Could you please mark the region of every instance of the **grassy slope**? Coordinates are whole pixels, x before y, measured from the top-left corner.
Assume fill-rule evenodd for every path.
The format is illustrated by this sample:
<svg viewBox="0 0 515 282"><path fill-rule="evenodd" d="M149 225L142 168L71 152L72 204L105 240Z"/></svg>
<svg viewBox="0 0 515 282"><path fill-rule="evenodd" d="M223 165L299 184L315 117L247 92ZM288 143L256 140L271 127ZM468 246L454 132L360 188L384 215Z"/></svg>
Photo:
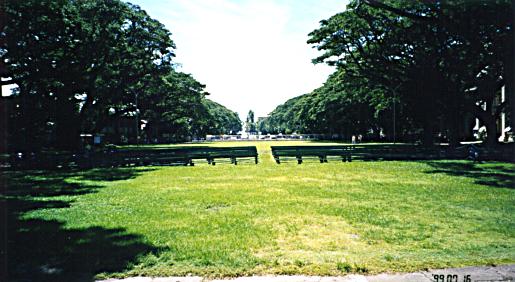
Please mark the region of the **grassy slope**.
<svg viewBox="0 0 515 282"><path fill-rule="evenodd" d="M362 272L407 271L426 268L506 263L515 262L515 214L514 165L502 163L473 164L459 161L417 162L361 162L343 163L335 161L324 164L313 161L298 165L294 162L276 165L271 158L269 147L272 143L290 145L302 142L240 142L212 143L213 146L257 145L260 152L260 165L199 164L193 167L173 167L139 168L137 175L116 181L116 173L110 177L86 177L100 172L96 170L66 175L63 187L78 185L97 186L94 192L79 194L44 194L36 200L43 202L60 201L70 205L63 208L30 208L19 214L24 221L56 221L62 223L61 230L88 230L99 227L103 230L123 230L128 234L136 234L146 246L152 246L153 252L141 251L128 260L127 268L118 266L104 269L108 277L119 271L121 275L152 275L156 276L194 274L224 276L264 273L335 275L345 272ZM93 265L91 271L99 272L104 268Z"/></svg>

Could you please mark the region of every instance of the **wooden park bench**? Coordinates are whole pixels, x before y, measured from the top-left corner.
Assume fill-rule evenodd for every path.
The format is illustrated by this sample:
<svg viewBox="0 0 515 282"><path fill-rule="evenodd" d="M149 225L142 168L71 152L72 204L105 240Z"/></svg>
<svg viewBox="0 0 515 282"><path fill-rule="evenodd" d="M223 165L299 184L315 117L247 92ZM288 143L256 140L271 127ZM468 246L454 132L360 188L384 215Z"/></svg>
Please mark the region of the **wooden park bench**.
<svg viewBox="0 0 515 282"><path fill-rule="evenodd" d="M177 164L194 166L194 160L204 159L210 164L215 165L217 159L228 159L233 164L238 164L238 159L252 159L257 165L258 161L258 154L255 146L235 147L202 147L185 147L175 148L153 149L136 149L114 150L110 152L93 156L91 160L92 166L120 166L143 165L172 165Z"/></svg>
<svg viewBox="0 0 515 282"><path fill-rule="evenodd" d="M409 145L405 146L393 145L351 145L329 146L272 146L272 153L276 163L280 164L281 159L290 158L296 158L300 165L305 157L314 157L319 159L321 163L327 162L327 156L334 156L339 157L343 161L361 160L365 161L382 160L415 160L438 159L460 159L465 158L462 152L452 149L444 149L436 147L432 148L426 148L418 146Z"/></svg>
<svg viewBox="0 0 515 282"><path fill-rule="evenodd" d="M64 153L54 153L52 152L40 153L15 154L2 156L1 163L2 168L23 169L48 169L81 167L81 168L104 167L134 166L145 165L194 165L194 160L206 160L210 165L215 165L217 161L231 161L229 162L236 165L241 161L246 161L250 160L257 164L258 162L258 154L255 146L230 147L218 147L193 146L189 147L163 148L151 148L113 149L101 152Z"/></svg>
<svg viewBox="0 0 515 282"><path fill-rule="evenodd" d="M303 158L309 157L313 158L318 158L321 164L327 162L327 158L330 156L341 158L341 161L351 161L351 154L352 146L271 146L272 154L277 164L281 164L281 157L284 161L285 158L295 158L300 165L303 161Z"/></svg>
<svg viewBox="0 0 515 282"><path fill-rule="evenodd" d="M209 151L207 159L208 163L214 165L216 164L215 159L230 159L231 163L237 165L238 163L238 159L249 159L253 160L255 164L258 164L258 154L256 146L242 146L240 147L209 147Z"/></svg>
<svg viewBox="0 0 515 282"><path fill-rule="evenodd" d="M376 145L354 145L352 149L352 160L359 160L369 161L380 160L426 160L449 159L465 159L467 156L467 151L459 148L452 148L445 146L441 146L425 147L417 145L386 145L378 144Z"/></svg>
<svg viewBox="0 0 515 282"><path fill-rule="evenodd" d="M399 145L354 145L352 149L352 158L355 160L362 160L366 161L375 160L412 160L435 159L441 158L446 153L436 148L427 148L409 145L405 146Z"/></svg>

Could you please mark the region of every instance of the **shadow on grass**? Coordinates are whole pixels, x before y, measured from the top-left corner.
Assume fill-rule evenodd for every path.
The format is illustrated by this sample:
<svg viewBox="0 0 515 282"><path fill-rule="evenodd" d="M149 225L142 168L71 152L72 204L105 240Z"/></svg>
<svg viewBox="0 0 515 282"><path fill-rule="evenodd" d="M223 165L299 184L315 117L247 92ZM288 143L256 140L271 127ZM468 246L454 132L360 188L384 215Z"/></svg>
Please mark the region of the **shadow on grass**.
<svg viewBox="0 0 515 282"><path fill-rule="evenodd" d="M444 161L446 162L425 162L435 169L427 172L428 173L442 173L453 176L461 176L473 178L476 184L484 185L499 188L515 189L515 172L511 164L493 166L469 162L460 161L452 162Z"/></svg>
<svg viewBox="0 0 515 282"><path fill-rule="evenodd" d="M152 168L141 168L137 169L128 167L130 168L105 168L91 169L80 174L81 180L106 181L112 181L125 180L134 178L143 173L156 170Z"/></svg>
<svg viewBox="0 0 515 282"><path fill-rule="evenodd" d="M134 178L145 170L130 168L112 168L114 169L91 170L83 172L75 171L39 171L7 172L1 174L0 212L6 215L1 217L2 235L0 249L0 268L0 280L5 281L93 281L95 274L121 272L128 269L128 265L135 262L139 256L150 253L156 253L163 249L144 242L144 238L136 234L131 234L120 228L110 229L96 226L79 229L65 228L65 222L53 220L23 218L27 213L43 209L68 209L74 200L61 196L76 196L96 192L103 187L98 185L71 183L64 181L69 177L77 177L84 180L109 181Z"/></svg>

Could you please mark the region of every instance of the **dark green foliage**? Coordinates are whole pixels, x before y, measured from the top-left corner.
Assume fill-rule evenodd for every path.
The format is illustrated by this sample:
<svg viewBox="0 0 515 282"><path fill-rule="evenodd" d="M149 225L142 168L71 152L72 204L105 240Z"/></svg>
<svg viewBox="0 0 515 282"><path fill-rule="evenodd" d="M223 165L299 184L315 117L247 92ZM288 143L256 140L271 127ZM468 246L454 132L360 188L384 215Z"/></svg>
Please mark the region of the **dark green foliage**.
<svg viewBox="0 0 515 282"><path fill-rule="evenodd" d="M296 103L304 96L301 96L290 99L283 104L279 105L268 117L264 119L259 121L258 126L259 131L269 133L290 133L297 130L299 128L295 128L294 123L295 119L294 114L298 108Z"/></svg>
<svg viewBox="0 0 515 282"><path fill-rule="evenodd" d="M140 105L142 112L142 118L148 121L145 132L150 140L157 138L160 142L174 142L187 140L191 136L202 136L208 128L206 117L207 111L202 103L205 99L204 86L193 78L191 75L178 72L172 70L166 75L150 84L144 93L145 97ZM168 137L161 141L163 134Z"/></svg>
<svg viewBox="0 0 515 282"><path fill-rule="evenodd" d="M512 103L513 83L513 11L512 2L507 0L491 1L400 1L396 0L384 1L364 0L351 2L345 11L321 22L321 26L310 34L309 42L324 54L313 60L316 64L324 62L337 67L337 84L343 85L346 92L355 94L351 101L367 103L375 109L372 113L379 118L379 123L386 133L391 126L385 126L381 120L391 119L396 105L395 113L399 122L395 129L403 136L423 131L419 138L430 144L436 132L444 135L453 144L466 137L466 132L471 132L471 126L462 126L477 117L487 126L489 144L497 138L495 120L501 111L506 110L507 104ZM495 106L494 100L502 85L506 85L508 103ZM345 110L353 109L354 105L344 105ZM335 122L342 122L331 118Z"/></svg>
<svg viewBox="0 0 515 282"><path fill-rule="evenodd" d="M344 86L339 80L343 73L337 72L331 75L323 86L315 90L311 93L296 97L289 100L275 109L270 116L260 123L259 127L264 129L268 132L289 134L294 132L299 133L313 133L333 135L344 137L356 134L365 134L371 128L375 128L374 109L370 104L374 102L360 92L351 92L346 90Z"/></svg>
<svg viewBox="0 0 515 282"><path fill-rule="evenodd" d="M117 0L69 0L49 1L29 0L25 1L7 0L6 5L6 24L0 36L0 58L5 64L7 71L0 76L12 79L2 84L15 83L19 86L15 94L9 98L12 103L9 114L9 144L12 150L39 150L44 146L74 151L79 145L79 133L95 134L104 132L107 127L115 128L111 133L110 141L118 142L121 137L118 129L121 119L134 119L133 129L138 128L136 119L147 119L149 123L145 133L139 130L140 136L136 139L136 133L131 134L133 142L146 134L149 139L161 132L167 133L170 140L184 140L193 136L201 136L210 130L207 110L204 105L204 86L189 75L175 71L172 61L175 46L170 33L161 23L153 19L140 7Z"/></svg>
<svg viewBox="0 0 515 282"><path fill-rule="evenodd" d="M352 270L352 265L346 262L338 262L337 265L337 269L342 272L347 273L351 272Z"/></svg>
<svg viewBox="0 0 515 282"><path fill-rule="evenodd" d="M93 1L34 1L8 1L6 6L7 22L5 29L5 43L2 47L2 59L7 62L8 75L20 86L16 99L19 99L20 127L26 137L40 138L33 130L41 125L30 123L31 105L38 105L41 115L37 115L37 120L52 127L56 146L65 149L76 148L80 132L98 132L107 122L109 118L117 117L135 110L135 100L132 91L141 91L150 80L170 70L174 44L170 37L170 32L160 23L152 19L138 7L118 1L97 0Z"/></svg>
<svg viewBox="0 0 515 282"><path fill-rule="evenodd" d="M235 134L242 130L242 122L239 117L237 113L232 111L228 109L222 105L208 99L204 99L203 104L207 109L208 112L209 128L208 134Z"/></svg>

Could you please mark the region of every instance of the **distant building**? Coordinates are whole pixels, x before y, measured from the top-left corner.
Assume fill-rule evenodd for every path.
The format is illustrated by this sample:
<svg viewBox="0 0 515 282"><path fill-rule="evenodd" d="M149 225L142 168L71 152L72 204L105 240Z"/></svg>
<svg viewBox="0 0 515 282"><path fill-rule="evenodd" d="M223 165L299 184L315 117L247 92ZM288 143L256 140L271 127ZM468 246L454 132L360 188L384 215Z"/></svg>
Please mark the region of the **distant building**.
<svg viewBox="0 0 515 282"><path fill-rule="evenodd" d="M513 129L510 125L508 118L506 107L496 118L497 133L499 134L498 141L503 142L514 142ZM492 106L495 109L502 105L502 104L506 102L506 86L503 86L498 94L495 99ZM481 138L481 135L485 133L486 129L479 119L480 118L475 118L475 124L473 128L473 133L476 138ZM483 110L486 110L486 104L482 103L484 104L479 104Z"/></svg>

